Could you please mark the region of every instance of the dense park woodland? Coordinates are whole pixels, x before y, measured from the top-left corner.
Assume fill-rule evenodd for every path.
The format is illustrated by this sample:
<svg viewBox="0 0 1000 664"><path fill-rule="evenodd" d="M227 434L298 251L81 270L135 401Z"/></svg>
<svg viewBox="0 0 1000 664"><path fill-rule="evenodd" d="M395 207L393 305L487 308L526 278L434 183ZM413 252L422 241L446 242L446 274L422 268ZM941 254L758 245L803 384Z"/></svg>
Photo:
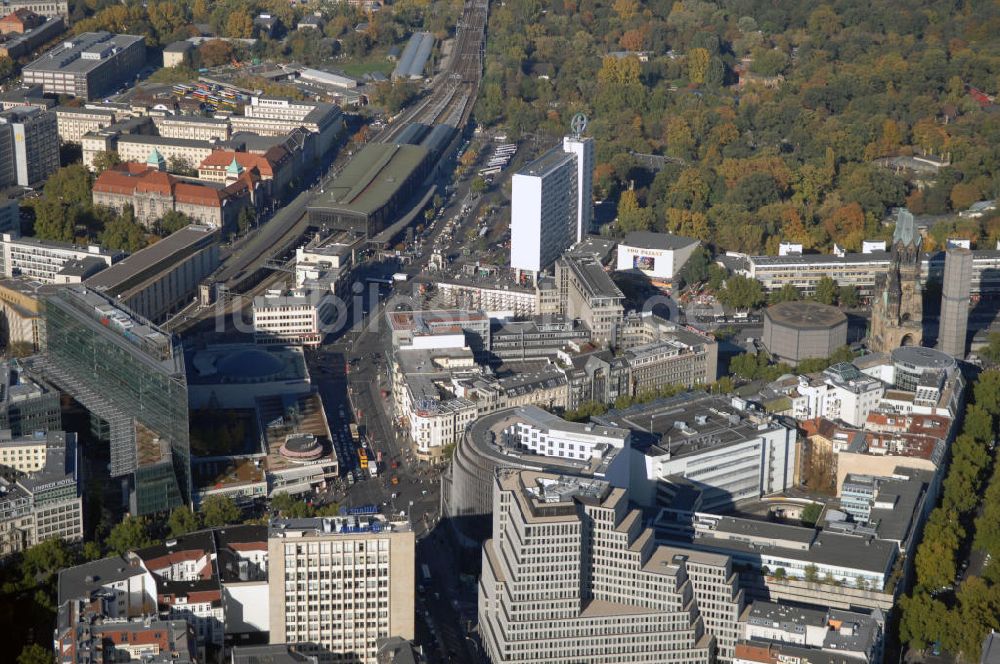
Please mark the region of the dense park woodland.
<svg viewBox="0 0 1000 664"><path fill-rule="evenodd" d="M781 240L801 242L807 250L859 249L862 239L886 238L892 231L880 224L890 208L905 205L916 214L947 214L996 195L1000 151L1000 115L991 100L1000 87L1000 5L989 0L949 1L839 0L832 2L617 0L605 3L588 0L508 0L491 6L485 80L476 109L477 122L502 128L515 136L534 132L557 137L567 131L572 114L582 111L592 119L588 130L597 140L596 195L620 202L616 232L650 228L694 236L721 250L772 254ZM1000 216L937 224L926 246L941 246L944 237L966 236L983 248L1000 239ZM926 183L886 165L886 157L927 156L950 164ZM649 170L649 154L664 156Z"/></svg>

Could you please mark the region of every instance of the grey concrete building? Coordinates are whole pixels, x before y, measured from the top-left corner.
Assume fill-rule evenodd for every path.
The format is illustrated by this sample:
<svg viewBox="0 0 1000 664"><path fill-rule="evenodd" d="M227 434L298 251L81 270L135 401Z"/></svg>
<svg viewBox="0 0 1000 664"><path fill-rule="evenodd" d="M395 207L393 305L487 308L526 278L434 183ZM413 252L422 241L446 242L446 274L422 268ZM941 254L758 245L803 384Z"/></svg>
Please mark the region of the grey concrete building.
<svg viewBox="0 0 1000 664"><path fill-rule="evenodd" d="M0 155L10 157L0 168L0 183L24 186L37 186L44 182L46 178L59 168L59 139L55 114L40 108L31 106L21 106L0 113L0 141L5 144L0 149Z"/></svg>
<svg viewBox="0 0 1000 664"><path fill-rule="evenodd" d="M88 279L86 285L118 300L140 315L154 322L161 321L187 304L195 297L200 282L219 266L219 228L191 224Z"/></svg>
<svg viewBox="0 0 1000 664"><path fill-rule="evenodd" d="M0 363L0 430L9 430L12 436L17 437L25 436L38 431L46 432L61 429L60 393L40 378L26 372L16 360ZM0 455L0 465L14 465Z"/></svg>
<svg viewBox="0 0 1000 664"><path fill-rule="evenodd" d="M973 255L970 250L960 247L949 247L946 253L938 338L938 349L958 359L964 359L966 352L966 341L968 324L970 295L973 269Z"/></svg>
<svg viewBox="0 0 1000 664"><path fill-rule="evenodd" d="M776 304L765 310L762 342L768 351L775 359L794 365L803 359L829 357L833 351L847 343L848 322L845 314L835 307L808 301L795 301Z"/></svg>
<svg viewBox="0 0 1000 664"><path fill-rule="evenodd" d="M479 625L486 653L492 663L513 662L673 662L708 663L716 661L717 641L706 628L686 556L656 544L652 532L644 528L639 511L628 508L627 491L604 482L530 471L509 471L496 474L493 502L493 538L484 542L479 590ZM731 573L723 580L724 572L717 583L727 587L719 594L732 602L740 598Z"/></svg>
<svg viewBox="0 0 1000 664"><path fill-rule="evenodd" d="M498 321L491 324L490 339L490 352L494 356L505 361L535 359L546 357L553 357L561 350L583 346L590 341L591 331L579 321L560 317L536 316L527 320L513 321Z"/></svg>
<svg viewBox="0 0 1000 664"><path fill-rule="evenodd" d="M94 32L77 35L50 50L23 69L23 80L25 84L41 84L46 93L63 94L88 100L99 98L114 91L135 76L146 63L146 49L143 36L127 35L118 35L106 32Z"/></svg>
<svg viewBox="0 0 1000 664"><path fill-rule="evenodd" d="M415 588L415 536L408 523L389 521L377 515L371 516L272 520L268 540L270 638L272 644L296 644L298 652L317 657L319 662L352 661L364 664L377 664L377 641L394 635L410 641L414 638Z"/></svg>

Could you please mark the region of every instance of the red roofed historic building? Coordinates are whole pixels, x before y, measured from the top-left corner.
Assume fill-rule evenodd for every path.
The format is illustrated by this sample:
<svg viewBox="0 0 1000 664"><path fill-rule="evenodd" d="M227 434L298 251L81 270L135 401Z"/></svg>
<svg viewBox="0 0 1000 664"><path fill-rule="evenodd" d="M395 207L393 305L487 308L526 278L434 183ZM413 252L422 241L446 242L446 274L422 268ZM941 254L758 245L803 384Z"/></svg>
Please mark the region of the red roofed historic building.
<svg viewBox="0 0 1000 664"><path fill-rule="evenodd" d="M0 19L0 33L5 34L22 34L40 25L45 22L46 18L26 8L20 8Z"/></svg>
<svg viewBox="0 0 1000 664"><path fill-rule="evenodd" d="M286 191L291 178L294 164L291 154L282 146L273 146L263 154L222 150L217 150L203 160L198 168L199 179L212 182L227 183L245 172L257 172L261 180L268 182L272 198L281 199Z"/></svg>
<svg viewBox="0 0 1000 664"><path fill-rule="evenodd" d="M257 170L244 170L225 182L201 183L180 178L164 172L158 165L162 161L153 153L146 164L128 162L107 170L97 177L93 186L92 203L121 211L127 206L131 206L138 221L149 227L172 209L191 217L195 223L224 228L234 226L241 210L250 206L258 212L263 206L266 193Z"/></svg>

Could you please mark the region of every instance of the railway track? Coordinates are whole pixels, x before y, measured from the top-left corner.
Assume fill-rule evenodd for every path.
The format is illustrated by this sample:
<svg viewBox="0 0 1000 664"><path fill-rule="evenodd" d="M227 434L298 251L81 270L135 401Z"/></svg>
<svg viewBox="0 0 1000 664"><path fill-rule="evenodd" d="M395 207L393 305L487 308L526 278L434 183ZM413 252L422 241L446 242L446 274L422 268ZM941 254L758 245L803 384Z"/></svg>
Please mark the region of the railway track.
<svg viewBox="0 0 1000 664"><path fill-rule="evenodd" d="M433 91L380 137L382 142L392 142L408 124L419 123L430 125L445 124L459 128L467 122L477 95L482 75L486 25L488 12L488 0L466 0L462 17L458 23L454 45L447 69L441 73Z"/></svg>

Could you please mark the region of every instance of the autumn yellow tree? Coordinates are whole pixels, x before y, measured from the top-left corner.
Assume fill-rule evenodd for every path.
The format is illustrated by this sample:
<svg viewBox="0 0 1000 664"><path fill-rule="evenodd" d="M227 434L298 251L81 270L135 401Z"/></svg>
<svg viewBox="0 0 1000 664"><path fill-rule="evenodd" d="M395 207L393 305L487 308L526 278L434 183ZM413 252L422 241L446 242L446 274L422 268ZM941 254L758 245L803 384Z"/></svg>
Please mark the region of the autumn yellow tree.
<svg viewBox="0 0 1000 664"><path fill-rule="evenodd" d="M687 55L687 63L689 80L695 84L703 84L705 81L711 58L709 51L704 48L698 47L690 50Z"/></svg>
<svg viewBox="0 0 1000 664"><path fill-rule="evenodd" d="M950 198L953 210L960 211L968 209L974 203L978 201L982 198L982 192L976 185L962 182L954 185L950 193Z"/></svg>
<svg viewBox="0 0 1000 664"><path fill-rule="evenodd" d="M709 240L709 226L707 218L703 213L675 208L669 208L667 212L666 225L669 232L705 241Z"/></svg>
<svg viewBox="0 0 1000 664"><path fill-rule="evenodd" d="M206 21L209 16L209 12L206 0L194 0L192 11L193 17L195 21L202 22Z"/></svg>
<svg viewBox="0 0 1000 664"><path fill-rule="evenodd" d="M859 249L864 236L865 218L864 211L858 203L851 203L836 209L823 221L823 225L831 239L845 249L855 251Z"/></svg>
<svg viewBox="0 0 1000 664"><path fill-rule="evenodd" d="M637 0L614 0L613 8L623 22L629 22L637 13L639 8L639 4Z"/></svg>
<svg viewBox="0 0 1000 664"><path fill-rule="evenodd" d="M234 38L250 38L253 34L253 20L247 13L239 12L232 12L227 20L225 30L226 36Z"/></svg>
<svg viewBox="0 0 1000 664"><path fill-rule="evenodd" d="M622 88L626 86L640 82L640 75L641 71L640 64L637 58L633 56L621 58L606 55L602 62L602 66L598 73L598 83L603 86L612 86Z"/></svg>

